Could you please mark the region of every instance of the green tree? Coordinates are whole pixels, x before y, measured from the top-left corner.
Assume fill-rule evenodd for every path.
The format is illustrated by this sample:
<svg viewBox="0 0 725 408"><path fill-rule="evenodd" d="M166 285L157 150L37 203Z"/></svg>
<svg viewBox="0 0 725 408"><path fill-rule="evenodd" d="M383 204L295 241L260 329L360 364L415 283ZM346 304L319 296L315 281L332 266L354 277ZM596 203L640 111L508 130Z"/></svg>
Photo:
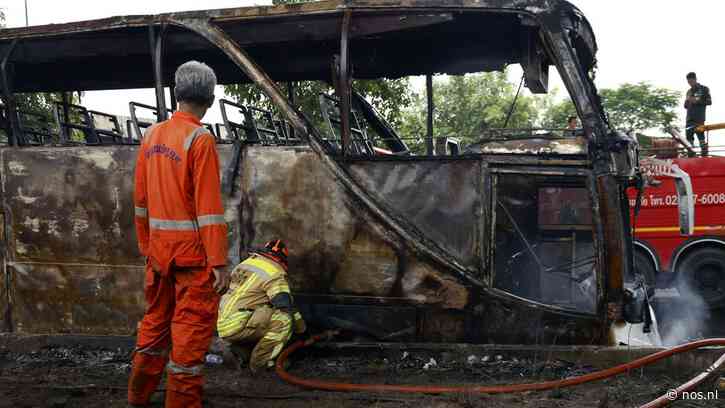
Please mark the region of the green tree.
<svg viewBox="0 0 725 408"><path fill-rule="evenodd" d="M664 130L672 127L677 116L675 112L680 96L679 92L664 88L659 88L645 82L635 84L625 83L617 88L609 89L604 89L600 92L604 108L608 115L611 125L615 128L638 133L648 129L658 128Z"/></svg>
<svg viewBox="0 0 725 408"><path fill-rule="evenodd" d="M549 98L542 98L543 106L539 106L540 112L539 126L548 129L562 129L566 127L567 123L567 119L571 116L576 116L577 112L573 102L569 99L557 102L552 101L553 97Z"/></svg>
<svg viewBox="0 0 725 408"><path fill-rule="evenodd" d="M486 129L506 128L530 128L537 124L535 98L520 93L507 125L506 121L514 100L518 85L508 81L506 72L492 72L434 78L434 137L458 137L463 147L479 141L485 137ZM400 134L414 139L413 143L416 151L423 149L426 132L426 114L427 110L425 93L412 95L410 107L403 112L403 122L400 128Z"/></svg>
<svg viewBox="0 0 725 408"><path fill-rule="evenodd" d="M604 109L613 128L634 134L643 147L651 146L651 138L644 136L642 132L651 129L659 129L665 131L673 126L677 116L675 112L680 96L679 92L664 88L659 88L645 82L634 84L626 83L616 88L602 89L600 93ZM541 112L541 122L543 127L552 128L564 128L568 116L576 114L576 110L571 100L567 100L545 106Z"/></svg>

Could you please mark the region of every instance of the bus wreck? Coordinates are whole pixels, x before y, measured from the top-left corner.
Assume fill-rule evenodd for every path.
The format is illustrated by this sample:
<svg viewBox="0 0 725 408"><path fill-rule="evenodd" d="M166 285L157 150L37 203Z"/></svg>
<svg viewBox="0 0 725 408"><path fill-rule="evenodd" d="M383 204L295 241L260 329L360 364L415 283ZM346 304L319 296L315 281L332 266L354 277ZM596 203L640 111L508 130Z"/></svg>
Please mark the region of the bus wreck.
<svg viewBox="0 0 725 408"><path fill-rule="evenodd" d="M625 296L624 277L631 272L632 259L626 190L638 174L636 142L610 129L592 79L597 48L590 24L569 2L549 0L409 1L337 1L124 17L75 23L0 30L0 47L4 116L8 145L0 149L2 185L2 307L5 330L26 333L132 334L143 312L143 262L134 237L132 192L137 140L95 128L93 119L73 123L72 105L59 103L47 131L29 128L15 102L16 93L155 88L157 121L168 117L165 92L178 65L193 58L213 67L221 84L254 83L275 104L282 128L258 125L250 113L242 124L224 120L225 139L218 134L230 247L229 263L238 263L249 249L272 237L284 237L290 249L290 277L302 314L314 328L340 328L381 341L416 341L521 344L609 344L611 325L623 306L629 321L642 322L641 299ZM352 89L352 79L396 78L415 75L447 74L451 75L500 70L513 63L522 65L528 88L535 93L547 93L549 69L557 69L577 108L584 129L573 138L550 132L505 130L453 155L445 147L436 149L433 127L429 124L427 143L427 154L413 155L403 139ZM334 94L321 97L321 109L327 128L317 127L277 85L304 79L334 83ZM73 142L67 135L74 129L84 134L84 142ZM78 108L78 115L91 118L93 111Z"/></svg>

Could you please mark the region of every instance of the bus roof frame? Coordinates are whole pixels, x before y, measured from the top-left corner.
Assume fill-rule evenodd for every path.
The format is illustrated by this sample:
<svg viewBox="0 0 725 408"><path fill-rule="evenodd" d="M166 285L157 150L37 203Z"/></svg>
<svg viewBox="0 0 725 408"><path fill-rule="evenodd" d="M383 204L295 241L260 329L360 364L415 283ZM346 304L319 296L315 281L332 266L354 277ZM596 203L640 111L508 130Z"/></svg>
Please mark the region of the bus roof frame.
<svg viewBox="0 0 725 408"><path fill-rule="evenodd" d="M453 5L444 1L350 1L326 0L318 2L282 5L194 11L151 15L121 16L95 20L7 29L0 30L0 55L19 68L12 87L15 92L66 91L153 87L152 79L145 70L127 69L113 71L113 75L104 76L102 67L111 68L120 61L127 60L131 66L141 54L147 58L151 51L146 31L152 26L171 26L166 38L166 58L175 49L187 59L197 53L200 46L208 48L208 44L190 41L186 30L172 32L174 27L182 27L189 22L207 22L218 26L252 55L286 46L304 49L306 59L315 58L316 48L304 46L340 41L345 13L351 14L350 41L379 36L396 51L408 38L395 38L396 34L418 28L417 34L435 35L443 40L463 42L465 36L458 32L442 33L438 24L448 22L465 13L477 11L496 14L498 19L505 14L530 15L531 20L511 29L519 29L526 25L546 25L554 21L560 26L561 15L570 15L572 19L582 22L592 55L596 52L596 44L588 24L579 11L566 1L522 0L464 0ZM392 62L385 64L381 57L375 63L385 67L376 71L359 63L355 68L355 78L399 77L427 73L461 73L498 70L523 60L521 49L526 46L517 37L500 46L512 49L511 55L495 55L494 43L505 41L488 34L503 27L475 27L476 31L492 38L485 49L464 49L467 53L489 54L466 66L447 66L443 64L422 64L420 58L408 66L403 63L410 55L403 55L396 60L396 54L384 55ZM324 61L325 66L296 72L288 64L282 69L272 68L257 58L275 80L281 81L306 79L329 80L329 61ZM250 80L223 67L218 69L219 84L239 83ZM430 60L438 61L464 55L451 55L451 50L433 51ZM30 65L36 65L47 75L41 79ZM164 80L170 80L171 69L165 69ZM579 61L586 66L592 66L594 61ZM82 75L93 71L101 71L95 75Z"/></svg>
<svg viewBox="0 0 725 408"><path fill-rule="evenodd" d="M511 64L521 63L527 75L527 82L532 90L545 91L548 65L555 64L577 108L588 138L605 139L611 133L590 74L595 66L596 42L589 23L577 8L565 0L463 0L453 3L440 0L327 0L319 2L195 11L149 15L123 16L95 20L0 30L0 50L3 98L10 109L13 103L7 99L15 92L48 92L155 87L161 120L165 118L163 87L171 84L174 67L193 57L200 37L212 45L202 43L202 48L217 53L213 65L221 84L253 81L264 91L295 129L305 132L305 124L274 81L331 80L330 57L347 50L354 56L341 59L340 67L349 66L340 82L347 84L352 77L359 79L442 73L456 74L500 70ZM494 16L488 22L503 20L515 29L506 36L493 36L501 26L494 26L489 32L478 23L475 28L484 37L474 38L456 55L453 47L428 53L427 60L411 60L410 55L401 51L405 42L395 43L407 33L415 35L411 43L418 43L421 32L454 44L467 41L466 36L454 31L447 37L440 33L441 24L476 12ZM257 55L281 54L280 47L286 45L284 50L303 49L302 57L291 64L272 64ZM349 92L340 96L343 112L348 111ZM383 43L390 49L384 57L377 56ZM475 42L491 36L484 50ZM360 46L360 42L372 39L374 47ZM148 75L148 55L152 60L153 75ZM196 45L188 42L190 31L196 38ZM356 55L371 62L366 65L355 59ZM252 32L262 32L258 37L245 39ZM170 53L180 48L177 58L170 58ZM316 66L292 72L304 64ZM425 58L427 53L414 53L414 57ZM328 48L318 55L324 43ZM455 59L466 59L456 66Z"/></svg>

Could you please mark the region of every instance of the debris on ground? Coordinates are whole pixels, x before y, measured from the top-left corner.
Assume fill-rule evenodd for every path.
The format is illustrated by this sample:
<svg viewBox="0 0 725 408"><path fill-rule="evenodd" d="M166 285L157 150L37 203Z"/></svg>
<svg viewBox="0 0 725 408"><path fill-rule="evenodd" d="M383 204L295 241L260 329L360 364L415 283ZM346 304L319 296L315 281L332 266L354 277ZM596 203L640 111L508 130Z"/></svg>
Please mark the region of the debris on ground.
<svg viewBox="0 0 725 408"><path fill-rule="evenodd" d="M414 407L465 408L483 406L497 408L523 406L570 408L585 406L614 408L638 406L658 396L696 373L680 373L682 377L670 377L642 370L603 381L565 389L504 395L444 395L440 396L399 394L341 393L306 390L281 382L273 372L252 376L248 370L227 362L227 355L216 349L207 355L207 400L215 407L285 407L344 408L373 405L377 407ZM476 355L465 353L416 350L367 352L363 353L328 349L314 349L296 356L289 371L295 375L326 380L365 383L456 385L461 384L506 384L566 378L591 372L595 369L585 363L502 354ZM0 350L0 408L49 407L63 408L80 407L125 408L126 386L129 372L130 350L72 347L44 347L37 350L17 351ZM716 406L711 401L688 401L690 407L705 407ZM153 407L163 407L162 391L155 394ZM224 363L209 362L218 358Z"/></svg>

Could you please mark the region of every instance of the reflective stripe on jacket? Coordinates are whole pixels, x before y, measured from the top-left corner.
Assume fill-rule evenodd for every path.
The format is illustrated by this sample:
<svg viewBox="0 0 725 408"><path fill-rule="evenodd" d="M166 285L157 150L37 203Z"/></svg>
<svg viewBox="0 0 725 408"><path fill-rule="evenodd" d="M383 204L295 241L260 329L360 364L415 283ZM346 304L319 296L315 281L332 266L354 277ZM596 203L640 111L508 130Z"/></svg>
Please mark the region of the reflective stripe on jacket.
<svg viewBox="0 0 725 408"><path fill-rule="evenodd" d="M218 267L226 264L227 250L227 230L221 196L219 162L214 137L206 131L195 116L182 112L175 112L171 119L152 126L145 133L139 152L136 166L134 199L136 232L141 253L149 258L163 271L167 271L172 263L181 267L196 267L201 266Z"/></svg>
<svg viewBox="0 0 725 408"><path fill-rule="evenodd" d="M260 306L269 304L272 298L281 293L290 293L286 273L282 266L272 260L253 254L234 269L231 277L232 281L228 292L222 298L219 309L217 329L221 337L236 330L240 329L239 325L245 323L250 316L246 311L255 309Z"/></svg>

